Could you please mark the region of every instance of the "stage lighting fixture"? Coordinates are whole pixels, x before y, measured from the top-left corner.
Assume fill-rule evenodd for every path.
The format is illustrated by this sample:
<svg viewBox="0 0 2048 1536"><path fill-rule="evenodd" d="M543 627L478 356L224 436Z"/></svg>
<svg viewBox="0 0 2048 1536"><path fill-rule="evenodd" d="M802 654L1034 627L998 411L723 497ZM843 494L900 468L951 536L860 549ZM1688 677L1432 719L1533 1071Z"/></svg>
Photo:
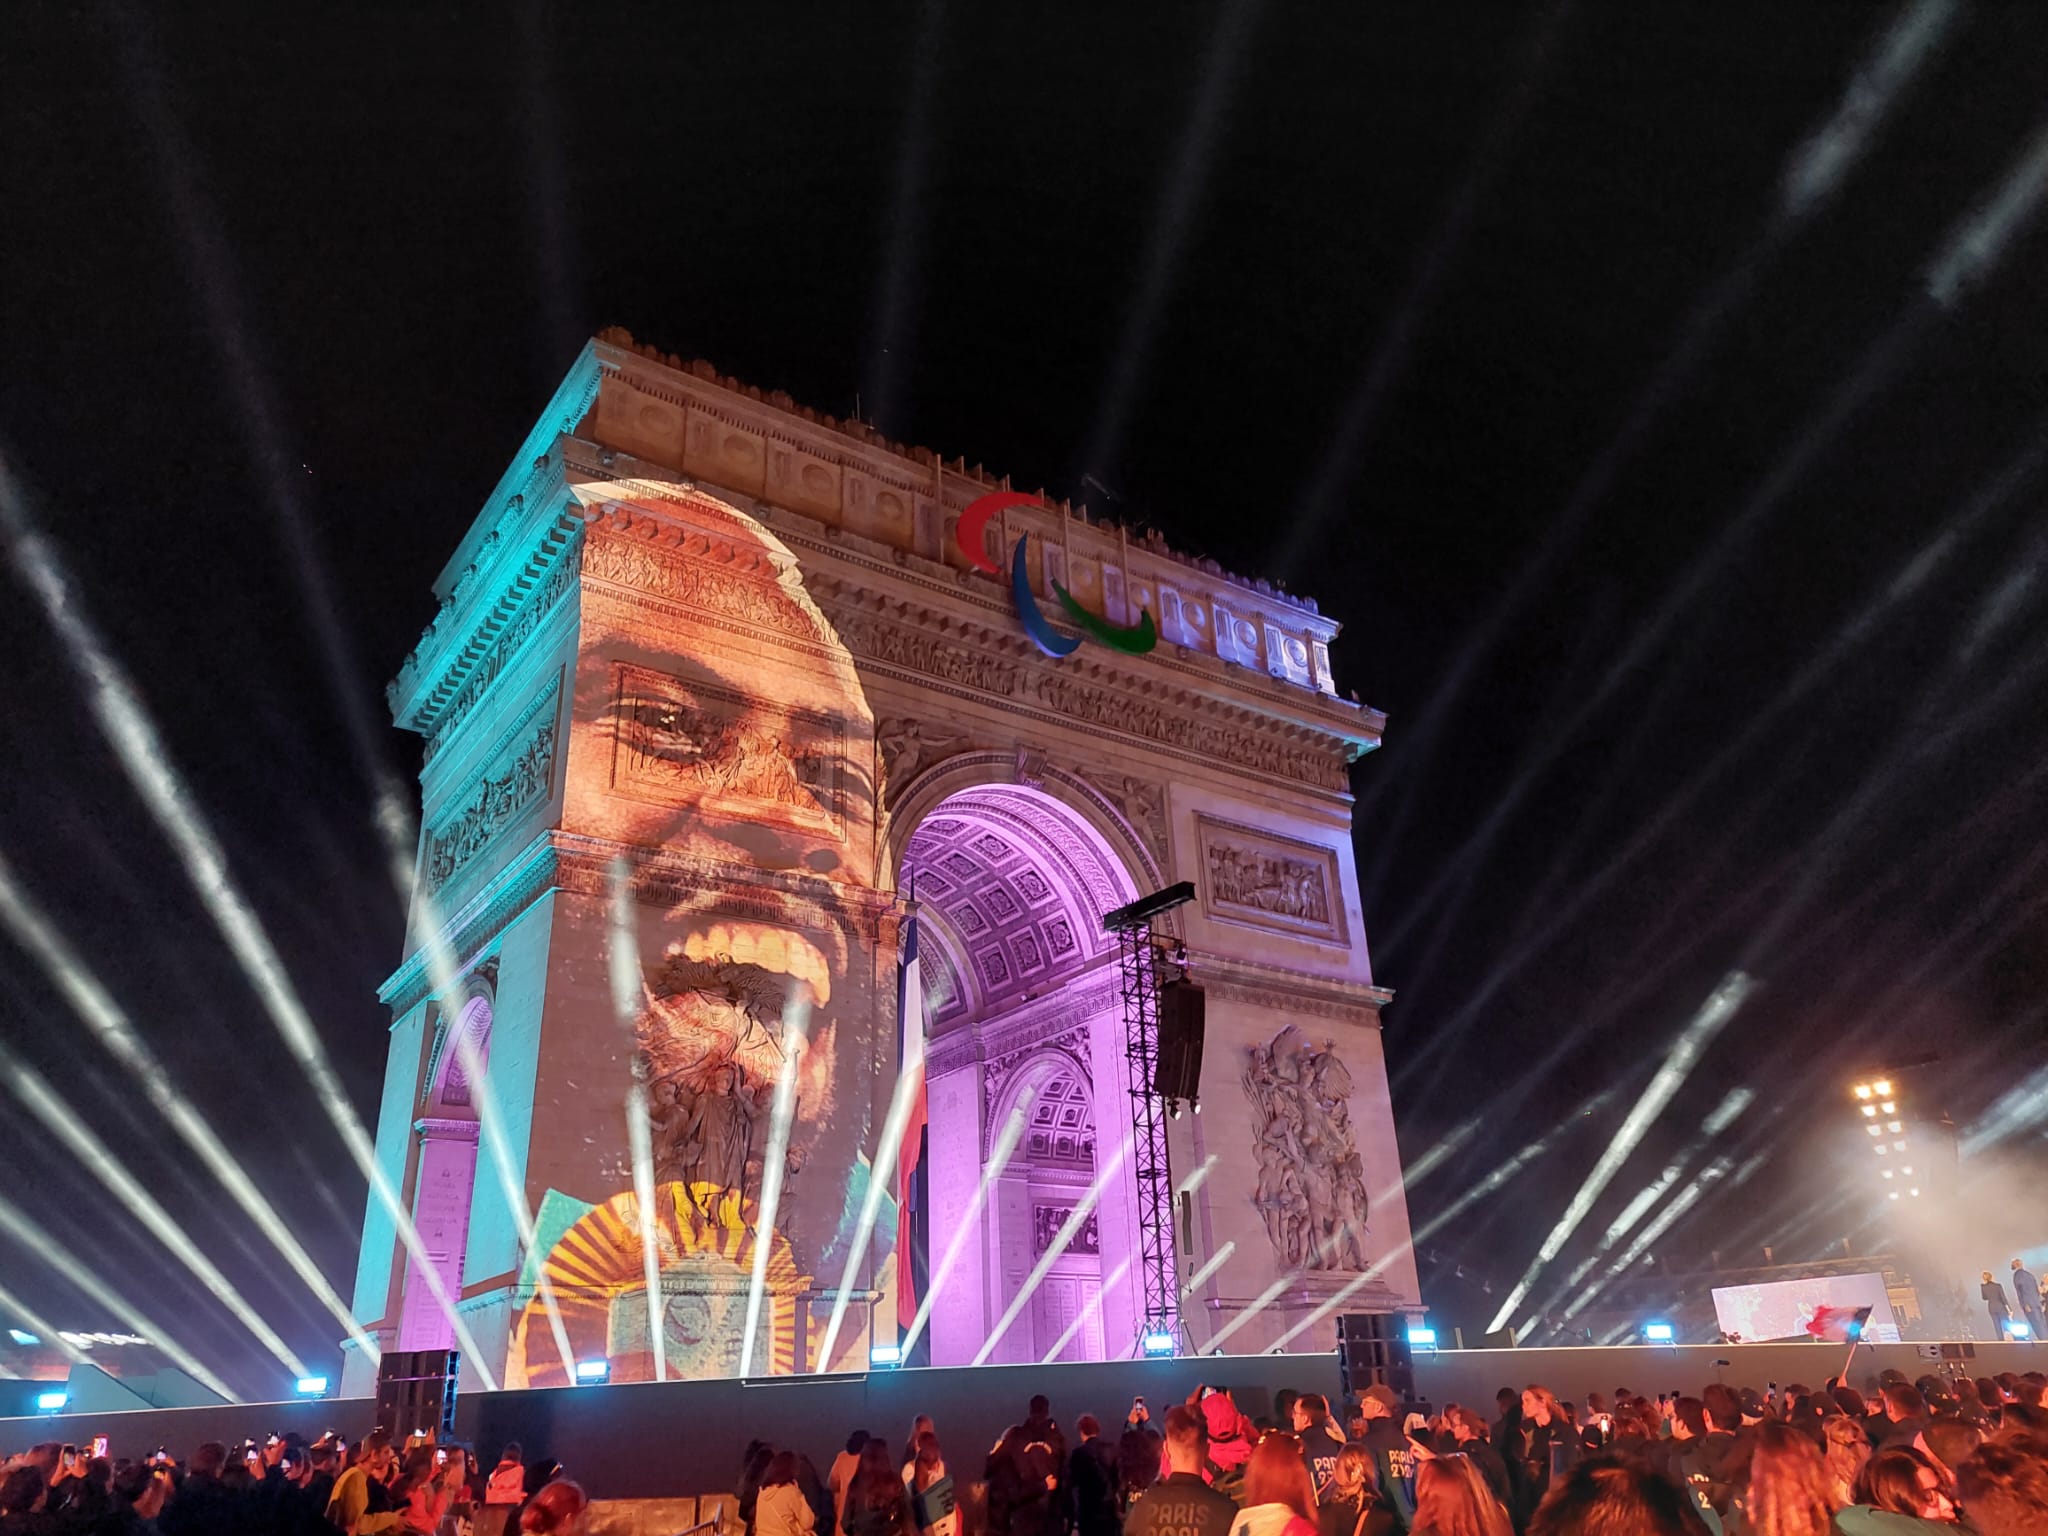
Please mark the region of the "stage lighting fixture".
<svg viewBox="0 0 2048 1536"><path fill-rule="evenodd" d="M325 1397L329 1386L329 1378L322 1376L308 1376L297 1379L295 1391L298 1396L312 1398Z"/></svg>
<svg viewBox="0 0 2048 1536"><path fill-rule="evenodd" d="M871 1369L896 1369L902 1364L903 1354L901 1346L894 1344L876 1344L871 1346L869 1354L869 1361Z"/></svg>
<svg viewBox="0 0 2048 1536"><path fill-rule="evenodd" d="M1894 1135L1901 1133L1903 1128L1901 1122L1893 1120L1887 1123L1886 1129Z"/></svg>
<svg viewBox="0 0 2048 1536"><path fill-rule="evenodd" d="M600 1384L608 1381L611 1367L608 1357L578 1361L575 1370L576 1381L581 1384Z"/></svg>
<svg viewBox="0 0 2048 1536"><path fill-rule="evenodd" d="M1882 1112L1887 1115L1892 1115L1897 1113L1896 1104L1888 1100L1881 1105Z"/></svg>
<svg viewBox="0 0 2048 1536"><path fill-rule="evenodd" d="M1916 1197L1920 1196L1920 1189L1917 1187L1912 1187L1908 1189L1909 1196Z"/></svg>
<svg viewBox="0 0 2048 1536"><path fill-rule="evenodd" d="M1906 1150L1907 1142L1903 1139L1893 1140L1892 1147L1896 1150L1902 1152Z"/></svg>
<svg viewBox="0 0 2048 1536"><path fill-rule="evenodd" d="M1895 1189L1889 1192L1889 1198L1893 1200L1898 1200L1900 1197L1899 1191Z"/></svg>
<svg viewBox="0 0 2048 1536"><path fill-rule="evenodd" d="M2029 1323L2015 1319L2009 1319L2007 1325L2010 1336L2015 1339L2024 1340L2031 1338L2031 1327Z"/></svg>
<svg viewBox="0 0 2048 1536"><path fill-rule="evenodd" d="M1871 1136L1875 1137L1882 1134L1880 1127L1874 1123L1866 1127L1867 1133Z"/></svg>
<svg viewBox="0 0 2048 1536"><path fill-rule="evenodd" d="M1176 1354L1176 1338L1172 1331L1160 1328L1150 1328L1144 1334L1141 1341L1142 1354L1147 1358L1170 1358Z"/></svg>
<svg viewBox="0 0 2048 1536"><path fill-rule="evenodd" d="M1894 1175L1892 1170L1888 1168L1881 1171L1881 1177L1887 1180L1893 1178Z"/></svg>
<svg viewBox="0 0 2048 1536"><path fill-rule="evenodd" d="M1869 1084L1857 1084L1854 1089L1855 1096L1859 1099L1866 1100L1872 1098L1872 1091Z"/></svg>
<svg viewBox="0 0 2048 1536"><path fill-rule="evenodd" d="M1874 1118L1877 1113L1876 1107L1870 1104L1866 1104L1861 1107L1863 1116Z"/></svg>
<svg viewBox="0 0 2048 1536"><path fill-rule="evenodd" d="M19 1346L30 1347L39 1345L41 1341L37 1335L17 1328L10 1328L8 1332L13 1341Z"/></svg>
<svg viewBox="0 0 2048 1536"><path fill-rule="evenodd" d="M1651 1322L1644 1325L1642 1331L1645 1342L1668 1344L1675 1342L1675 1327L1667 1322Z"/></svg>
<svg viewBox="0 0 2048 1536"><path fill-rule="evenodd" d="M1875 1093L1881 1098L1889 1098L1892 1092L1892 1086L1888 1080L1880 1080L1873 1085Z"/></svg>
<svg viewBox="0 0 2048 1536"><path fill-rule="evenodd" d="M1883 1156L1888 1155L1890 1148L1882 1142L1874 1145L1873 1149L1876 1155Z"/></svg>
<svg viewBox="0 0 2048 1536"><path fill-rule="evenodd" d="M1904 1174L1911 1175L1913 1171L1910 1165L1903 1165L1900 1170Z"/></svg>
<svg viewBox="0 0 2048 1536"><path fill-rule="evenodd" d="M1423 1327L1410 1327L1407 1331L1407 1341L1411 1349L1419 1348L1435 1350L1437 1346L1437 1333L1433 1328Z"/></svg>
<svg viewBox="0 0 2048 1536"><path fill-rule="evenodd" d="M54 1414L63 1410L68 1402L68 1392L64 1390L40 1392L36 1397L36 1406L39 1412Z"/></svg>

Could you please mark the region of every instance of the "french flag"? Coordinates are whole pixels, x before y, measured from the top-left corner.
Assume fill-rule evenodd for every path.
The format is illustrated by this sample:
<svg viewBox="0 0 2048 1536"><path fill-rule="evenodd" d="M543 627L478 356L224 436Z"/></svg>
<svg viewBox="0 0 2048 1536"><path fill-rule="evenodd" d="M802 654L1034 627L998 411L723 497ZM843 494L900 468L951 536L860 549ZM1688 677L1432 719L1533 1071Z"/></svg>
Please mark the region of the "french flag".
<svg viewBox="0 0 2048 1536"><path fill-rule="evenodd" d="M913 877L899 965L900 1074L915 1074L915 1092L897 1159L898 1230L897 1235L897 1289L899 1326L906 1332L912 1326L919 1302L920 1269L914 1249L913 1188L928 1117L928 1100L925 1079L925 1035L924 998L918 954L917 919Z"/></svg>

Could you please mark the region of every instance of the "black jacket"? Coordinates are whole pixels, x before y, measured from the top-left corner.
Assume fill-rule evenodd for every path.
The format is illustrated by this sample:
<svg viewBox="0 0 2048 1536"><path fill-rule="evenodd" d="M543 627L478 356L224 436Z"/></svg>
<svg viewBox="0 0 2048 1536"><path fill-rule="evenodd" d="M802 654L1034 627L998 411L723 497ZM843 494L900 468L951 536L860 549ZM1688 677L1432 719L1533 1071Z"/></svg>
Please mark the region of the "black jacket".
<svg viewBox="0 0 2048 1536"><path fill-rule="evenodd" d="M1209 1486L1198 1474L1174 1473L1153 1484L1132 1503L1123 1525L1124 1536L1227 1536L1239 1511L1232 1501Z"/></svg>

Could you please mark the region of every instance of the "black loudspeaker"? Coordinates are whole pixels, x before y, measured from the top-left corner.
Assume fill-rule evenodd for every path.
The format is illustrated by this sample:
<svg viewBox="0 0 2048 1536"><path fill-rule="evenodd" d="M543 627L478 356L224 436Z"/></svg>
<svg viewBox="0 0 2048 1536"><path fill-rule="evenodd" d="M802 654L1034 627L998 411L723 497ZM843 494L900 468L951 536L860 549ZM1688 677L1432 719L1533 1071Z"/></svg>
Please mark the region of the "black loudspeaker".
<svg viewBox="0 0 2048 1536"><path fill-rule="evenodd" d="M420 1431L432 1431L443 1441L453 1434L459 1375L460 1352L446 1349L408 1352L387 1351L380 1360L376 1398L378 1427L386 1431L397 1441Z"/></svg>
<svg viewBox="0 0 2048 1536"><path fill-rule="evenodd" d="M1406 1316L1399 1314L1340 1314L1337 1320L1338 1346L1342 1392L1349 1399L1375 1384L1388 1386L1405 1405L1416 1398L1411 1349L1408 1343Z"/></svg>
<svg viewBox="0 0 2048 1536"><path fill-rule="evenodd" d="M1205 1029L1205 1003L1203 989L1183 978L1171 981L1158 990L1158 1052L1153 1083L1153 1093L1170 1100L1191 1101L1198 1098Z"/></svg>

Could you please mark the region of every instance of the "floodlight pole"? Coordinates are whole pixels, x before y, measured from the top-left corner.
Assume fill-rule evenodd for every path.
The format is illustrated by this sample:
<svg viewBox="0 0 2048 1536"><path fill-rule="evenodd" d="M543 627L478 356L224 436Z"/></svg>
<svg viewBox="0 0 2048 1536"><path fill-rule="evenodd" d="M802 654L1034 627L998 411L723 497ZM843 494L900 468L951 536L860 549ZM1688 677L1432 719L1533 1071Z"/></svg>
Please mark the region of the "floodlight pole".
<svg viewBox="0 0 2048 1536"><path fill-rule="evenodd" d="M1142 1353L1145 1335L1164 1331L1173 1335L1178 1350L1187 1347L1180 1315L1175 1258L1172 1179L1163 1100L1154 1090L1158 1061L1158 958L1154 922L1158 916L1194 898L1192 882L1182 882L1103 915L1103 927L1118 939L1126 1044L1127 1081L1134 1107L1133 1168L1138 1197L1138 1266L1145 1301L1136 1347Z"/></svg>

